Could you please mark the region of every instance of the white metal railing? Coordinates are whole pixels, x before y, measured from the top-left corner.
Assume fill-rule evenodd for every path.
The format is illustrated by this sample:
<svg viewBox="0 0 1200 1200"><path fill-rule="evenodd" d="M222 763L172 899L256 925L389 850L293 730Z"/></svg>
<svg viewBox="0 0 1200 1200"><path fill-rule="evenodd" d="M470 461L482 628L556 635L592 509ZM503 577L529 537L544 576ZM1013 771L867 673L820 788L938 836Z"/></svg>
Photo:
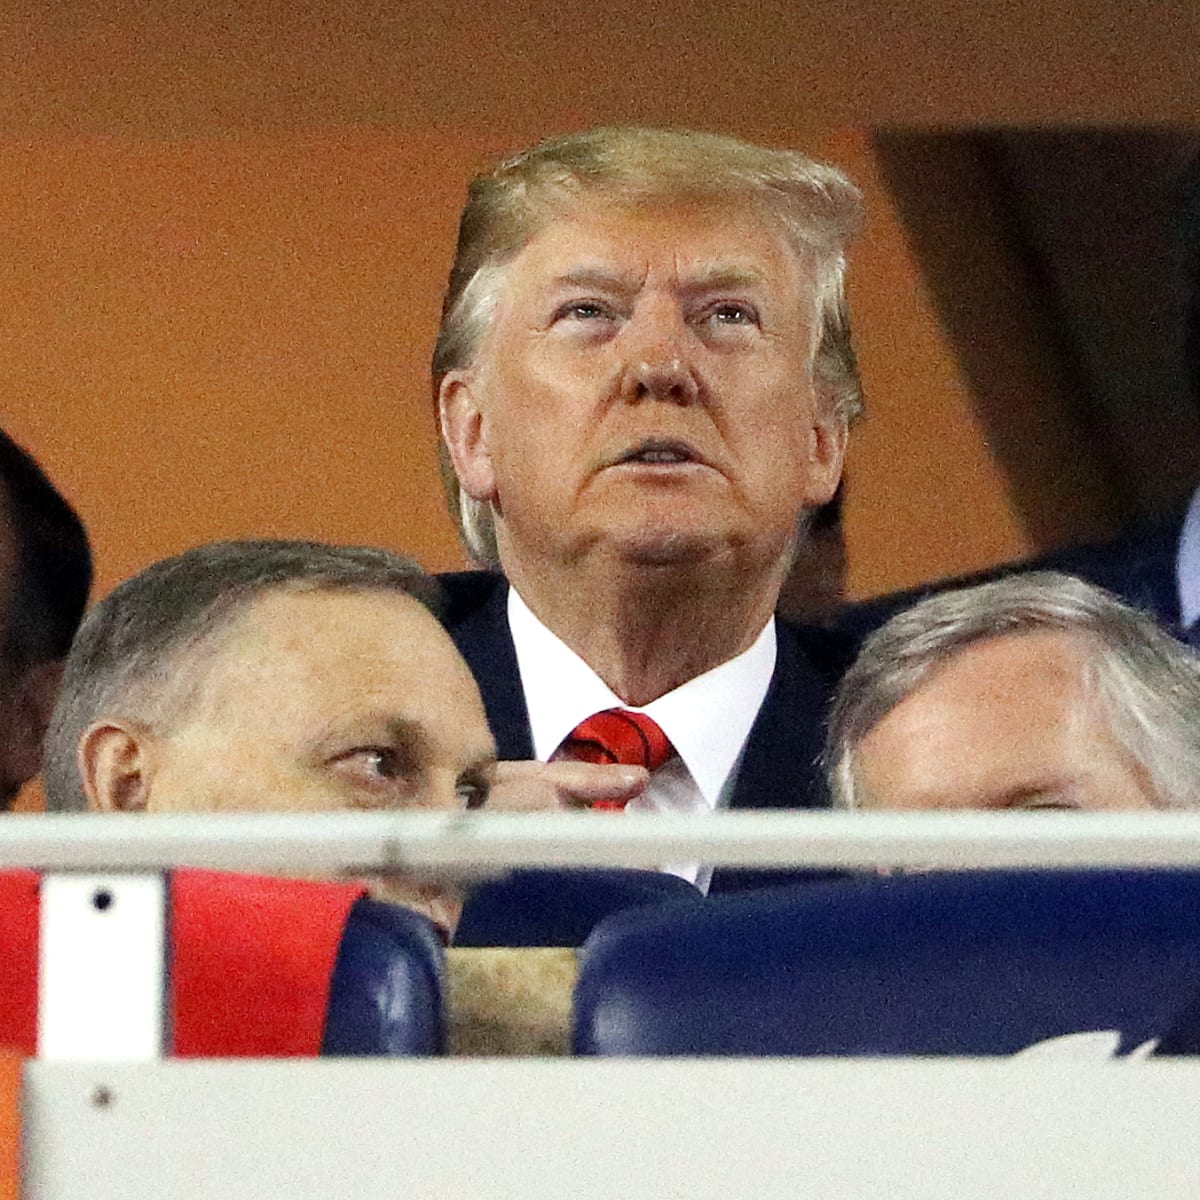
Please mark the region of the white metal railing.
<svg viewBox="0 0 1200 1200"><path fill-rule="evenodd" d="M337 873L421 870L462 878L478 877L521 866L652 866L669 861L698 861L748 867L1200 867L1200 813L871 813L749 811L716 813L706 818L670 815L445 813L163 815L9 814L0 819L0 867L26 866L48 871L142 872L163 870L178 865L221 869Z"/></svg>
<svg viewBox="0 0 1200 1200"><path fill-rule="evenodd" d="M483 878L519 866L653 866L666 861L699 861L749 867L1200 867L1200 814L1023 814L1019 813L887 814L758 811L714 814L708 818L580 813L523 814L443 813L164 815L13 814L0 819L0 867L29 866L43 871L40 949L39 1054L45 1058L134 1060L159 1057L165 1045L168 969L164 954L167 901L166 871L175 866L325 875L412 872L454 879Z"/></svg>

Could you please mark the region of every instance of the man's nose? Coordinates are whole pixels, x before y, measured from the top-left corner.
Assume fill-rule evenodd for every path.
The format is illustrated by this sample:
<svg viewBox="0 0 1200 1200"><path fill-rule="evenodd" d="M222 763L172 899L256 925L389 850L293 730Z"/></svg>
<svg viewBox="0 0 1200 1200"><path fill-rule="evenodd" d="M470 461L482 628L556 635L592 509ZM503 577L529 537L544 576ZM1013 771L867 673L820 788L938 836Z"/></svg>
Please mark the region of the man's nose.
<svg viewBox="0 0 1200 1200"><path fill-rule="evenodd" d="M683 405L694 404L701 394L687 324L679 314L660 312L643 316L637 328L626 330L633 335L627 340L625 370L622 392L628 402L654 400Z"/></svg>
<svg viewBox="0 0 1200 1200"><path fill-rule="evenodd" d="M694 404L699 397L699 386L693 371L683 358L677 356L647 357L635 361L629 373L625 390L627 399L634 401L653 400L682 405Z"/></svg>

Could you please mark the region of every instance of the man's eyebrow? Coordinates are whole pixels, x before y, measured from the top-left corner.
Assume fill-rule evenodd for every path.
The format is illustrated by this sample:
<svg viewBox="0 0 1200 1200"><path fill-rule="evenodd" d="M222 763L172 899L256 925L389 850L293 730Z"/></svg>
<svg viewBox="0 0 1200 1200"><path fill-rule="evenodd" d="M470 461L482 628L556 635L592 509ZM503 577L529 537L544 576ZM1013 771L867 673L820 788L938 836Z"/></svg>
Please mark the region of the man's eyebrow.
<svg viewBox="0 0 1200 1200"><path fill-rule="evenodd" d="M684 279L684 287L689 290L707 290L746 287L760 285L765 279L763 271L748 265L731 265L717 264L702 269Z"/></svg>
<svg viewBox="0 0 1200 1200"><path fill-rule="evenodd" d="M640 279L622 272L601 267L577 266L553 277L551 281L555 286L606 289L617 288L633 290L640 285Z"/></svg>
<svg viewBox="0 0 1200 1200"><path fill-rule="evenodd" d="M414 745L419 745L428 740L428 734L425 724L418 719L396 716L387 716L383 721L389 737L397 742L405 742Z"/></svg>
<svg viewBox="0 0 1200 1200"><path fill-rule="evenodd" d="M424 724L418 719L398 715L393 712L377 711L363 714L356 714L349 719L331 721L314 740L322 748L331 745L336 746L347 740L384 742L404 747L416 752L424 748L428 742L428 732Z"/></svg>
<svg viewBox="0 0 1200 1200"><path fill-rule="evenodd" d="M753 266L733 264L714 264L684 275L681 284L682 289L689 292L761 285L765 278L763 271ZM552 278L552 285L559 287L582 287L586 288L635 290L641 286L641 277L601 267L577 266Z"/></svg>

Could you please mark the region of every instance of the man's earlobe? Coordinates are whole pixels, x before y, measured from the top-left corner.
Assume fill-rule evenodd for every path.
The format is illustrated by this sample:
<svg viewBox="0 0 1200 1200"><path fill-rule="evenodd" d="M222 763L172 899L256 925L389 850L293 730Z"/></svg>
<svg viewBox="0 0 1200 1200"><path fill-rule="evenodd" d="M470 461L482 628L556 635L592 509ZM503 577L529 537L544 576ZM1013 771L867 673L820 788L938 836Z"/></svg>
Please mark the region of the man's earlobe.
<svg viewBox="0 0 1200 1200"><path fill-rule="evenodd" d="M439 413L442 436L462 490L474 500L488 503L496 501L497 492L487 440L484 415L475 393L476 383L473 373L468 369L450 371L443 379L439 389Z"/></svg>
<svg viewBox="0 0 1200 1200"><path fill-rule="evenodd" d="M828 502L833 496L841 479L848 439L848 427L846 421L839 417L831 416L816 419L813 426L810 460L810 483L811 493L808 499L809 505L819 505Z"/></svg>
<svg viewBox="0 0 1200 1200"><path fill-rule="evenodd" d="M119 721L102 721L94 724L85 731L79 742L77 760L80 777L89 810L100 812L124 812L145 811L148 806L149 780L148 765L144 734Z"/></svg>

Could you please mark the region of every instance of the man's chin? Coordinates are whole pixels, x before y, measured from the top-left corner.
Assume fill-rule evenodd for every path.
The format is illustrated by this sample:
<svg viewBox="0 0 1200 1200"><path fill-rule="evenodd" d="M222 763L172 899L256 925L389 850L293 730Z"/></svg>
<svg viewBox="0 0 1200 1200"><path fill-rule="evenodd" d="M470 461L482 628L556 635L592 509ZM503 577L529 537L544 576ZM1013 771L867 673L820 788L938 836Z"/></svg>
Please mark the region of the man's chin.
<svg viewBox="0 0 1200 1200"><path fill-rule="evenodd" d="M654 530L639 530L614 539L617 557L626 565L647 568L678 568L695 566L710 562L722 549L722 541L709 532L658 529Z"/></svg>
<svg viewBox="0 0 1200 1200"><path fill-rule="evenodd" d="M367 880L371 897L414 910L432 922L444 943L448 944L452 939L461 915L463 900L460 891L436 883L397 876L385 877L371 876Z"/></svg>

